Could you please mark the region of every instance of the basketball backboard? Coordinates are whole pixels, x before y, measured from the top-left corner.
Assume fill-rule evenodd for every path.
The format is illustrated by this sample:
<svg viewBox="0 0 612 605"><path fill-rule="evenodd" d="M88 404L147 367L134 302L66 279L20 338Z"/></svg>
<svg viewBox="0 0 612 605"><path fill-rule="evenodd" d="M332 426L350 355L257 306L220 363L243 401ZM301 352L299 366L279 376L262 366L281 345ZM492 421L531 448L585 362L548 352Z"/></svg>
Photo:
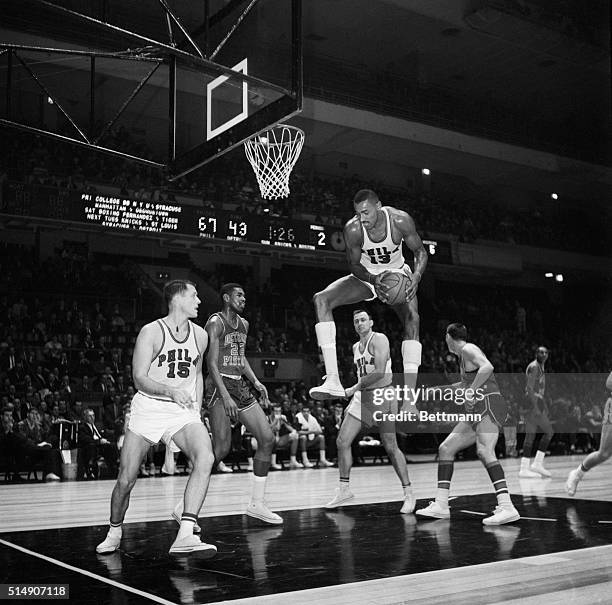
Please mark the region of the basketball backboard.
<svg viewBox="0 0 612 605"><path fill-rule="evenodd" d="M223 154L267 128L302 110L301 0L205 0L201 2L154 0L108 0L103 4L80 1L9 0L0 7L3 43L0 47L0 69L5 73L0 120L1 125L21 128L168 169L169 179L177 178ZM112 134L121 126L141 132L153 151L137 153L116 148ZM28 22L27 32L22 24Z"/></svg>

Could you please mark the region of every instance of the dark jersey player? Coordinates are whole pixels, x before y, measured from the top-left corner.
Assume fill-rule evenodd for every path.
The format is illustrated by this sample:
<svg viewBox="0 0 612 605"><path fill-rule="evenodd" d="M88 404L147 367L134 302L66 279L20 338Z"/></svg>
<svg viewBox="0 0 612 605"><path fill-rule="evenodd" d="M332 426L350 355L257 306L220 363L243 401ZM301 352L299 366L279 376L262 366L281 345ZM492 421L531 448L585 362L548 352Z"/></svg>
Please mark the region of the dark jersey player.
<svg viewBox="0 0 612 605"><path fill-rule="evenodd" d="M454 323L447 326L446 341L449 351L459 357L461 373L461 381L451 386L455 389L462 389L467 398L467 388L478 395L465 405L474 414L479 414L481 419L474 423L462 421L455 426L450 434L439 447L438 486L435 500L427 507L416 512L417 516L432 518L450 518L450 512L448 504L450 485L453 473L454 459L456 454L476 443L478 457L486 469L495 490L498 505L492 516L483 519L484 525L498 525L513 522L520 518L518 511L513 506L508 490L504 472L494 452L500 429L506 419L508 407L500 392L493 370L493 366L479 347L472 343L467 343L467 331L465 325Z"/></svg>
<svg viewBox="0 0 612 605"><path fill-rule="evenodd" d="M258 445L254 458L252 498L247 510L248 515L272 524L282 524L282 518L268 509L264 502L265 484L271 462L271 457L275 442L275 438L266 414L249 389L248 379L259 392L265 405L269 404L266 387L256 377L245 355L249 324L240 314L244 311L246 300L244 289L238 283L230 283L222 286L220 293L223 303L223 310L210 316L206 325L209 341L207 360L209 374L205 383L205 404L208 409L213 440L215 460L222 461L231 450L231 421L239 420L254 437Z"/></svg>
<svg viewBox="0 0 612 605"><path fill-rule="evenodd" d="M548 348L540 345L536 351L536 358L526 367L526 386L525 391L528 407L525 411L525 435L519 478L533 478L550 477L551 473L544 467L543 463L547 448L554 434L552 424L549 418L545 398L546 379L545 374L545 364L549 356ZM538 429L543 433L536 451L534 461L530 467L530 460L534 443Z"/></svg>
<svg viewBox="0 0 612 605"><path fill-rule="evenodd" d="M401 210L383 205L375 192L365 189L356 193L353 203L356 216L349 220L344 227L344 235L351 274L340 278L313 296L318 322L315 327L318 343L321 348L325 366L326 376L324 383L310 390L311 397L320 400L345 396L345 391L340 382L336 350L336 328L332 312L337 307L377 298L386 303L388 287L382 281L391 272L402 272L410 276L410 284L406 292L406 302L392 307L401 320L403 327L402 355L406 387L414 388L417 374L421 361L421 345L419 341L419 319L416 292L427 263L427 254L410 215ZM414 253L414 272L406 264L402 251L403 242Z"/></svg>

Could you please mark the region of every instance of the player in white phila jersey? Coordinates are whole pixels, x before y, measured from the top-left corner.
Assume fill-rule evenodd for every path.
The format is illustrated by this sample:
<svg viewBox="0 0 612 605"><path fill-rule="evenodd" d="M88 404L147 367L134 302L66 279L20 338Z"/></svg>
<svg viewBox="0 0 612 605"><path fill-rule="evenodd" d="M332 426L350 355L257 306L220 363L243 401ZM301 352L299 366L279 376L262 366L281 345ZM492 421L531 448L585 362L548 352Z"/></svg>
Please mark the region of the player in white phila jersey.
<svg viewBox="0 0 612 605"><path fill-rule="evenodd" d="M579 482L584 478L584 474L596 466L601 464L609 459L612 455L612 371L608 376L606 382L606 387L610 392L605 405L602 423L600 444L598 451L590 453L577 468L571 471L568 476L566 484L566 491L571 496L575 495Z"/></svg>
<svg viewBox="0 0 612 605"><path fill-rule="evenodd" d="M200 418L203 390L202 362L208 343L208 336L203 329L189 320L197 316L200 301L194 284L185 280L174 280L165 285L164 292L169 311L164 318L148 324L141 329L136 342L132 362L134 383L138 390L132 401L130 417L122 448L119 475L112 494L110 526L106 539L96 547L98 554L112 553L119 548L122 535L122 523L129 504L130 493L136 481L140 465L149 447L162 439L169 448L171 440L187 455L193 466L184 494L184 509L177 537L170 549L170 554L183 554L198 551L205 557L216 555L216 547L203 542L192 533L207 491L213 462L213 452L209 434Z"/></svg>
<svg viewBox="0 0 612 605"><path fill-rule="evenodd" d="M406 387L413 391L421 359L421 345L419 341L419 318L416 294L419 282L427 264L427 254L410 215L401 210L383 205L375 192L364 188L354 196L353 204L356 216L349 220L344 227L344 236L351 275L340 278L313 296L318 322L315 326L318 344L321 348L325 366L326 375L324 383L310 390L311 397L318 400L331 399L345 396L339 377L336 349L336 328L333 318L333 310L337 307L377 298L386 303L388 287L382 281L389 272L403 272L410 276L411 282L406 293L406 302L392 307L403 324L402 356ZM414 255L414 271L410 271L402 252L404 242Z"/></svg>
<svg viewBox="0 0 612 605"><path fill-rule="evenodd" d="M353 314L353 321L355 330L359 336L359 341L353 345L353 357L358 380L353 386L346 390L346 396L352 398L346 410L337 438L338 460L340 483L335 496L325 507L329 509L336 508L355 497L349 487L349 477L352 464L351 444L364 426L368 428L378 423L382 444L402 484L404 500L400 513L410 513L414 511L415 503L412 493L405 456L398 446L396 436L394 422L385 421L384 414L398 414L398 402L385 400L382 405L373 405L373 390L390 385L392 376L389 342L386 335L372 331L373 322L369 313L364 310L356 310Z"/></svg>

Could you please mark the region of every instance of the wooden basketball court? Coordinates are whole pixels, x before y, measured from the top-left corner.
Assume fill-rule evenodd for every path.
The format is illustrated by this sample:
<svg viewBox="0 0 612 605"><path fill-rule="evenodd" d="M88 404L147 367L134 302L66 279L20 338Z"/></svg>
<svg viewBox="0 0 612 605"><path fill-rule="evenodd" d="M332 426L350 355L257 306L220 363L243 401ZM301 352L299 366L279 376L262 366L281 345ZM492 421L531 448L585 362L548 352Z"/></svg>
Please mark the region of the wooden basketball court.
<svg viewBox="0 0 612 605"><path fill-rule="evenodd" d="M201 516L204 540L218 545L218 557L200 561L194 556L173 560L167 553L178 526L168 517L185 484L186 477L140 479L133 492L125 526L121 551L107 557L95 554L95 545L105 537L112 481L7 485L2 487L2 518L0 522L1 583L69 583L71 602L142 603L331 604L470 603L609 603L612 592L612 480L609 466L596 467L585 477L575 498L567 497L564 487L567 474L582 457L546 458L553 479L518 480L518 460L503 460L514 504L523 517L518 523L491 528L482 526L482 518L490 513L496 504L486 473L478 461L457 462L451 493L451 520L426 520L399 514L402 491L390 465L368 465L353 469L351 485L356 497L352 504L329 512L323 505L331 498L338 481L338 469L281 471L270 474L266 501L285 518L284 526L264 525L242 514L250 496L250 474L214 475ZM435 497L436 465L430 457L408 466L420 509Z"/></svg>

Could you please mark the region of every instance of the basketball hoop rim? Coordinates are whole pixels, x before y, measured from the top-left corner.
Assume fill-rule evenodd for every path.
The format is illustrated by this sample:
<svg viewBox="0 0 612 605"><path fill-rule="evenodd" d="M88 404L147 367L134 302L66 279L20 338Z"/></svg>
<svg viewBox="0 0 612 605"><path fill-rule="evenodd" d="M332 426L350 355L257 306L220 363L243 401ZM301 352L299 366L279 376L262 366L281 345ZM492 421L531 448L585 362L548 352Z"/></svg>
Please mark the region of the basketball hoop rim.
<svg viewBox="0 0 612 605"><path fill-rule="evenodd" d="M305 138L305 132L301 128L291 125L279 123L262 131L245 141L245 145L262 145L270 147L275 146L281 146L288 145L294 142L300 135ZM294 131L291 138L286 141L280 142L270 142L269 140L265 143L259 140L262 137L267 135L265 134L271 132L278 128L285 128Z"/></svg>

